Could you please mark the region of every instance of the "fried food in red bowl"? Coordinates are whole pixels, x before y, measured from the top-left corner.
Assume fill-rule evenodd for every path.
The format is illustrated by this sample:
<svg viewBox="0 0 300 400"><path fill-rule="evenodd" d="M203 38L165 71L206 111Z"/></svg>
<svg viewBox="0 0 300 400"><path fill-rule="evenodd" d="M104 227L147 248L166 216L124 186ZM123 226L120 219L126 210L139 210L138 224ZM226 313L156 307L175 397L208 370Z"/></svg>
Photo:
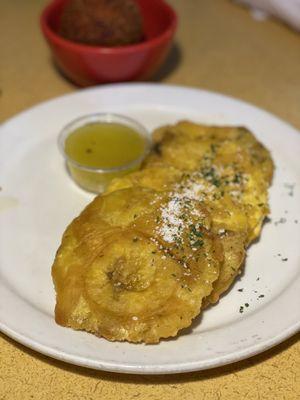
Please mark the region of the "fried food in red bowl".
<svg viewBox="0 0 300 400"><path fill-rule="evenodd" d="M41 28L52 52L55 62L64 74L75 83L82 86L113 82L145 80L152 76L164 62L172 43L177 24L177 17L175 11L166 3L162 0L134 0L139 13L135 22L138 26L138 18L141 18L142 31L138 32L138 28L136 25L136 32L127 29L121 17L117 19L115 14L110 13L117 25L112 34L106 34L103 42L103 34L100 29L100 38L105 45L81 43L90 34L85 27L81 33L84 38L81 42L67 39L62 31L63 15L71 0L55 0L46 7L41 16ZM98 4L107 2L107 0L99 0ZM83 1L75 0L79 4ZM131 40L137 42L132 44ZM110 36L109 41L106 36ZM120 0L112 0L116 2Z"/></svg>
<svg viewBox="0 0 300 400"><path fill-rule="evenodd" d="M142 18L140 10L137 4L134 0L70 0L64 8L60 19L59 34L65 38L72 41L90 45L109 46L107 47L120 46L137 43L143 41L143 33Z"/></svg>

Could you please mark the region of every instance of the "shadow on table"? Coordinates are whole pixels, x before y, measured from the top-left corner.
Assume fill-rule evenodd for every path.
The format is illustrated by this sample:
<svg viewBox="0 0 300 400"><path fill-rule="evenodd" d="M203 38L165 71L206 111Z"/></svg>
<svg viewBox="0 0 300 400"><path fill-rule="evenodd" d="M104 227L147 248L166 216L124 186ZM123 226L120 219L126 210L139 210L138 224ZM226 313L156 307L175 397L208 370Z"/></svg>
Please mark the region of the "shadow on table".
<svg viewBox="0 0 300 400"><path fill-rule="evenodd" d="M182 58L182 53L181 49L177 43L174 43L171 48L166 60L165 61L159 70L154 74L152 78L150 78L150 81L154 82L158 82L163 80L166 78L178 68L181 62Z"/></svg>
<svg viewBox="0 0 300 400"><path fill-rule="evenodd" d="M273 357L278 355L296 343L300 338L300 332L279 345L260 354L239 362L208 370L187 373L168 375L144 375L124 374L100 371L94 370L65 363L48 357L29 349L7 337L1 334L4 340L16 347L20 350L44 363L71 373L80 375L100 380L132 384L175 384L212 379L236 373L240 371L259 364Z"/></svg>
<svg viewBox="0 0 300 400"><path fill-rule="evenodd" d="M159 82L163 80L168 77L171 73L177 69L182 59L182 53L180 48L178 44L174 43L171 48L167 57L165 61L158 71L147 81L152 82ZM51 58L51 63L57 74L64 78L67 82L73 86L78 87L61 69L57 64L53 58Z"/></svg>

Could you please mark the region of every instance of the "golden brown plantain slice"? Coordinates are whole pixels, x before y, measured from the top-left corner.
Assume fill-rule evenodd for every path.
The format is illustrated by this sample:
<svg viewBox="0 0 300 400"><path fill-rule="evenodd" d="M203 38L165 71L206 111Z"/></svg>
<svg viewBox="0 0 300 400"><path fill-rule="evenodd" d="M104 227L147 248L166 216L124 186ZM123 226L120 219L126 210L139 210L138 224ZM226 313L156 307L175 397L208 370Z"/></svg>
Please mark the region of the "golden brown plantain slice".
<svg viewBox="0 0 300 400"><path fill-rule="evenodd" d="M172 166L183 171L195 172L230 196L233 200L245 206L246 211L250 226L248 242L252 241L259 235L264 217L268 214L267 189L271 181L274 167L268 150L260 143L256 139L252 133L245 128L233 127L210 127L192 123L185 120L175 125L159 128L153 135L156 151L152 152L145 162L144 167L164 165Z"/></svg>
<svg viewBox="0 0 300 400"><path fill-rule="evenodd" d="M210 302L216 302L223 291L226 291L238 273L245 257L245 249L249 229L248 216L247 218L245 207L241 204L235 201L226 193L222 193L221 189L206 180L197 172L180 174L178 170L174 173L174 168L165 166L159 167L149 167L123 178L117 179L109 189L127 187L131 185L146 186L161 191L167 188L170 190L171 201L178 206L183 202L187 200L189 205L196 211L202 204L209 213L212 219L210 228L214 233L219 235L220 242L223 246L224 250L224 259L221 268L219 277L214 283L214 290L207 300L206 305ZM202 222L198 214L198 220L194 215L194 220L190 221L190 225L197 225ZM177 234L168 238L176 245ZM160 220L155 222L159 230ZM182 210L179 215L184 214ZM232 246L228 245L232 241ZM158 175L159 179L154 178Z"/></svg>
<svg viewBox="0 0 300 400"><path fill-rule="evenodd" d="M209 305L210 303L213 304L217 302L222 294L229 289L235 278L240 274L242 266L244 262L246 253L245 252L245 235L241 232L236 232L228 231L221 235L220 241L223 247L224 257L224 261L221 267L218 279L213 283L213 290L210 294L205 300L203 306L205 307Z"/></svg>
<svg viewBox="0 0 300 400"><path fill-rule="evenodd" d="M56 257L52 272L57 294L56 321L63 326L86 330L110 340L125 340L133 342L157 343L161 338L175 336L180 329L188 327L200 311L202 300L211 293L213 282L217 279L222 258L222 249L216 237L209 232L210 221L208 213L198 204L193 207L184 208L186 221L182 221L176 247L167 239L170 227L165 225L169 210L170 223L178 227L175 216L168 208L172 200L169 193L159 192L139 187L121 190L102 196L98 196L67 229ZM192 231L190 226L193 221L197 222Z"/></svg>

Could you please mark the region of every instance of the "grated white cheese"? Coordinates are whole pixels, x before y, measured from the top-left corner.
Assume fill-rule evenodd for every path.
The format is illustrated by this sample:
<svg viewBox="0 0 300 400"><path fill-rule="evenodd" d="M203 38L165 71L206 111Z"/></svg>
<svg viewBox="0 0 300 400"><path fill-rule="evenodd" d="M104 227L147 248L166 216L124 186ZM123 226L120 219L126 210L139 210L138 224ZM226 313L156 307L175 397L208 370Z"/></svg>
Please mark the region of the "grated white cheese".
<svg viewBox="0 0 300 400"><path fill-rule="evenodd" d="M159 229L159 233L162 237L164 241L170 243L174 242L174 238L178 235L180 229L179 228L182 224L182 220L179 216L183 213L182 205L178 197L173 197L167 204L167 205L161 208L161 213L162 223Z"/></svg>

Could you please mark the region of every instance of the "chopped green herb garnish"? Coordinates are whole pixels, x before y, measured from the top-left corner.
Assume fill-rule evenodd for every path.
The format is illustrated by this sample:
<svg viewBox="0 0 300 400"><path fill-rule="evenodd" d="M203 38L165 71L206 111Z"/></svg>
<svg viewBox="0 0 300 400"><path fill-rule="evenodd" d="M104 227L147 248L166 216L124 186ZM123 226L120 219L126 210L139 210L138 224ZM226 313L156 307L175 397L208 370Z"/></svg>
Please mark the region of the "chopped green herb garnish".
<svg viewBox="0 0 300 400"><path fill-rule="evenodd" d="M221 183L220 179L215 178L210 182L213 182L211 183L217 187L220 187Z"/></svg>
<svg viewBox="0 0 300 400"><path fill-rule="evenodd" d="M202 237L201 238L203 237L203 233L201 231L197 231L195 225L191 225L191 230L192 234L198 237Z"/></svg>
<svg viewBox="0 0 300 400"><path fill-rule="evenodd" d="M236 173L234 176L233 183L241 183L242 176L241 173Z"/></svg>
<svg viewBox="0 0 300 400"><path fill-rule="evenodd" d="M216 172L214 168L212 167L205 167L201 169L201 172L204 178L208 181L215 185L217 187L221 186L221 182L219 178L216 174Z"/></svg>
<svg viewBox="0 0 300 400"><path fill-rule="evenodd" d="M192 243L192 247L202 247L204 243L202 240L197 240L196 242Z"/></svg>

